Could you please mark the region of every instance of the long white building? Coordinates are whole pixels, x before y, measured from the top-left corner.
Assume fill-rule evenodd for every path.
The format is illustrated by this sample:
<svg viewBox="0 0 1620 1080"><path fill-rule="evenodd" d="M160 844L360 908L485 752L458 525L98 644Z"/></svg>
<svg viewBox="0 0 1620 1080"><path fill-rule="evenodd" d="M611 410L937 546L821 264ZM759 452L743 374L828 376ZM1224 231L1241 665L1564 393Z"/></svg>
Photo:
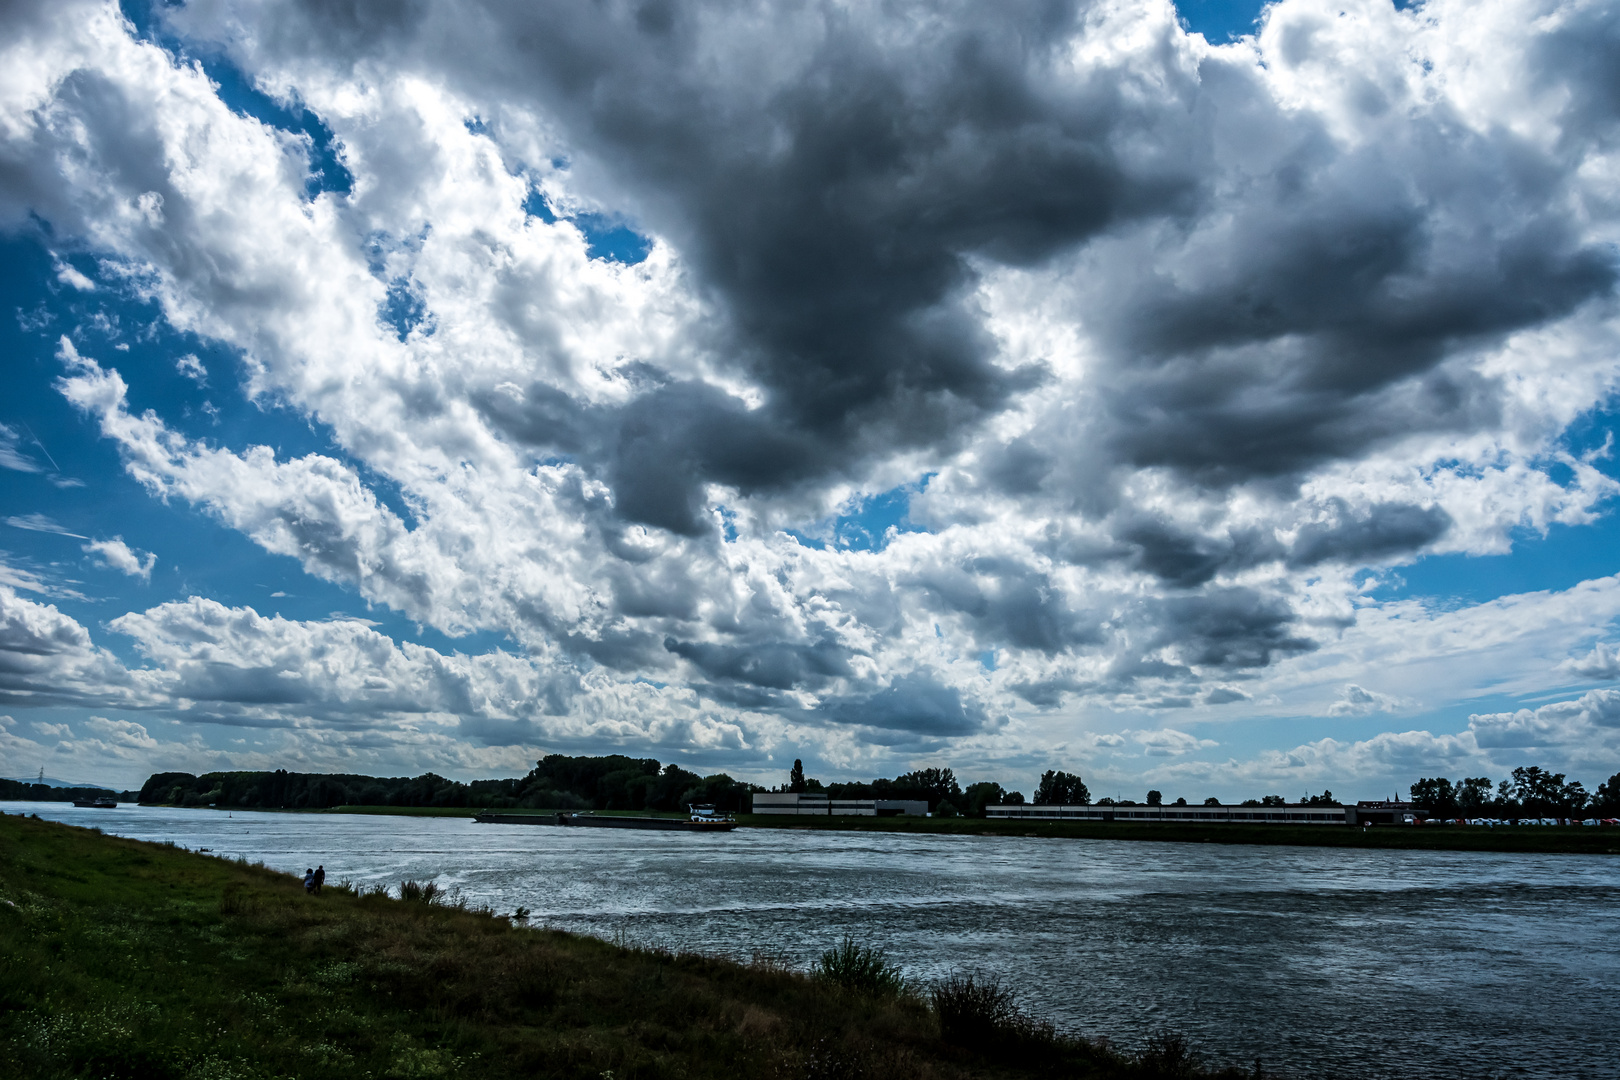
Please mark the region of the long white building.
<svg viewBox="0 0 1620 1080"><path fill-rule="evenodd" d="M1109 805L1029 805L993 805L986 808L987 818L998 819L1219 823L1356 824L1356 807L1291 804L1280 806L1187 805L1183 806Z"/></svg>
<svg viewBox="0 0 1620 1080"><path fill-rule="evenodd" d="M928 807L926 801L916 800L863 799L830 799L824 794L774 793L757 793L752 796L752 812L758 814L830 816L928 816Z"/></svg>

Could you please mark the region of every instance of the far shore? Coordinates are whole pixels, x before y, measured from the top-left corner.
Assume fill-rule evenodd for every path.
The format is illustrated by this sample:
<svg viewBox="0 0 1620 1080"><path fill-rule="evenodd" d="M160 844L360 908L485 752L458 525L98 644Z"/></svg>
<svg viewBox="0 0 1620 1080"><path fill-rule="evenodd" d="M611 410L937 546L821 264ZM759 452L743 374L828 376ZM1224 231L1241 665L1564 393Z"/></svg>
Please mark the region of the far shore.
<svg viewBox="0 0 1620 1080"><path fill-rule="evenodd" d="M779 816L740 814L737 821L748 827L767 828L1121 840L1252 845L1590 854L1620 854L1620 829L1609 827L1555 826L1376 826L1364 829L1347 825L1195 824L1186 823L1084 822L960 818Z"/></svg>
<svg viewBox="0 0 1620 1080"><path fill-rule="evenodd" d="M736 819L743 828L900 833L931 835L969 835L1283 846L1585 854L1620 854L1620 828L1583 826L1378 826L1367 828L1332 825L1316 826L1108 822L1080 822L963 818L808 816L737 814ZM263 812L466 818L482 813L551 815L557 810L521 808L413 807L345 805L317 810L281 810L258 807L239 808ZM678 817L685 815L662 811L587 811L607 815Z"/></svg>

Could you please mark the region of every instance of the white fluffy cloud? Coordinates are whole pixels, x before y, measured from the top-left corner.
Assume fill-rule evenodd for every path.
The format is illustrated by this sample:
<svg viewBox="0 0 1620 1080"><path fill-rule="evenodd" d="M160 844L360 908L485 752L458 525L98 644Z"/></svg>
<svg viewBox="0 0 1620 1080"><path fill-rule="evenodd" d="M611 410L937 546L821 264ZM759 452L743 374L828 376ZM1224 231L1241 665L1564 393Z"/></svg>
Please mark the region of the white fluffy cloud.
<svg viewBox="0 0 1620 1080"><path fill-rule="evenodd" d="M83 550L94 556L106 567L149 582L156 557L154 553L138 551L129 547L120 536L109 540L93 541L85 545Z"/></svg>
<svg viewBox="0 0 1620 1080"><path fill-rule="evenodd" d="M1350 684L1344 688L1342 696L1329 707L1329 716L1356 716L1389 711L1398 704L1385 695L1370 691L1358 685Z"/></svg>
<svg viewBox="0 0 1620 1080"><path fill-rule="evenodd" d="M1620 690L1591 690L1578 699L1510 712L1471 715L1468 726L1479 746L1494 749L1542 748L1574 745L1589 751L1613 753L1620 745Z"/></svg>
<svg viewBox="0 0 1620 1080"><path fill-rule="evenodd" d="M451 635L496 630L524 652L467 658L397 644L356 623L290 623L196 599L114 619L153 665L130 684L213 721L351 732L371 725L484 745L599 739L763 752L781 739L812 740L830 763L944 750L989 761L1112 714L1196 708L1344 718L1436 706L1415 676L1465 651L1517 657L1449 693L1531 692L1616 614L1613 583L1453 612L1369 601L1358 577L1435 552L1502 552L1516 529L1591 522L1618 486L1563 436L1617 388L1614 243L1620 238L1612 9L1598 2L1438 0L1400 12L1381 0L1281 0L1256 37L1219 48L1181 30L1168 1L1034 9L956 4L639 7L564 3L335 8L202 0L162 11L166 33L230 57L264 94L311 110L332 134L332 148L228 109L202 69L135 35L111 3L17 5L0 65L0 224L40 219L100 260L109 279L158 303L170 326L241 352L249 391L329 430L335 449L303 456L184 437L168 417L132 409L126 373L64 335L60 386L155 497L183 499L314 574ZM913 524L867 549L800 543L876 494L909 484ZM617 219L650 237L648 258L632 265L592 256L592 231ZM1154 756L1184 758L1219 741L1136 726L1122 734ZM115 540L90 545L109 567L146 577L153 561ZM1327 742L1306 757L1395 761L1395 749ZM0 429L0 466L32 467L11 429ZM348 191L317 173L317 157L347 171Z"/></svg>
<svg viewBox="0 0 1620 1080"><path fill-rule="evenodd" d="M1613 681L1620 678L1620 652L1606 642L1598 642L1590 653L1584 656L1569 659L1560 664L1560 669L1590 679Z"/></svg>
<svg viewBox="0 0 1620 1080"><path fill-rule="evenodd" d="M1220 745L1216 740L1202 739L1177 729L1164 728L1152 730L1130 730L1123 733L1142 747L1145 754L1151 757L1177 757L1199 750L1210 749Z"/></svg>
<svg viewBox="0 0 1620 1080"><path fill-rule="evenodd" d="M10 706L86 703L96 705L137 702L141 695L129 673L111 653L93 643L87 629L52 606L20 597L11 585L0 584L0 703Z"/></svg>

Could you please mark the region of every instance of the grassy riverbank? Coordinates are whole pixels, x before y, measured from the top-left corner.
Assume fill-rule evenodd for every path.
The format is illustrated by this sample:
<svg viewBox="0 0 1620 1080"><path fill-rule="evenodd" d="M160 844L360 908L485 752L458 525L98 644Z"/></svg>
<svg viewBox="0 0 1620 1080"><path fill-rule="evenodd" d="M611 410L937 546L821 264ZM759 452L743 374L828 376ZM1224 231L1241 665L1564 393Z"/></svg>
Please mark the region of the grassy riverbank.
<svg viewBox="0 0 1620 1080"><path fill-rule="evenodd" d="M257 867L45 821L0 816L0 1074L17 1079L75 1077L204 1080L298 1077L415 1078L868 1078L932 1080L973 1077L1197 1077L1173 1042L1136 1059L1059 1033L1005 1007L1005 1000L960 982L943 997L880 985L872 993L761 961L748 964L611 945L595 939L523 927L493 913L334 888L310 898L294 878Z"/></svg>
<svg viewBox="0 0 1620 1080"><path fill-rule="evenodd" d="M885 818L740 815L738 820L749 827L770 828L1126 840L1257 845L1317 846L1397 849L1620 854L1620 829L1605 827L1548 827L1384 826L1367 829L1324 825L1311 826L1222 824L1214 825L1114 822L1016 821L986 819L897 817Z"/></svg>

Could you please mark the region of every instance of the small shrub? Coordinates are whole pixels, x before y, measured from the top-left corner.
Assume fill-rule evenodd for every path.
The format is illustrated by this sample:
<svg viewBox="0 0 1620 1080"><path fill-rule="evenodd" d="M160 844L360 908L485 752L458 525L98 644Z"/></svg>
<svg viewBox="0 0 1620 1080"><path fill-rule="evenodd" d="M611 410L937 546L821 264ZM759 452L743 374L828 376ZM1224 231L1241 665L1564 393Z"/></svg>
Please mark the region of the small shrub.
<svg viewBox="0 0 1620 1080"><path fill-rule="evenodd" d="M767 950L756 950L752 952L748 965L754 971L777 974L790 972L794 970L793 965L784 957L777 953Z"/></svg>
<svg viewBox="0 0 1620 1080"><path fill-rule="evenodd" d="M1150 1038L1145 1047L1134 1059L1144 1077L1150 1077L1154 1080L1189 1080L1204 1075L1198 1055L1193 1052L1186 1038L1180 1034L1165 1032Z"/></svg>
<svg viewBox="0 0 1620 1080"><path fill-rule="evenodd" d="M435 881L430 880L426 882L418 882L414 880L407 880L401 883L400 892L400 899L404 901L432 905L439 902L442 896L442 891Z"/></svg>
<svg viewBox="0 0 1620 1080"><path fill-rule="evenodd" d="M890 963L882 950L857 945L852 937L846 936L838 946L823 953L815 970L816 976L848 989L874 995L889 995L901 993L906 989L905 979L899 967Z"/></svg>
<svg viewBox="0 0 1620 1080"><path fill-rule="evenodd" d="M1028 1023L1017 1006L1015 992L1003 987L997 977L971 973L951 973L931 986L930 998L940 1023L942 1037L948 1042L975 1049L988 1048L1004 1041L1022 1025Z"/></svg>

